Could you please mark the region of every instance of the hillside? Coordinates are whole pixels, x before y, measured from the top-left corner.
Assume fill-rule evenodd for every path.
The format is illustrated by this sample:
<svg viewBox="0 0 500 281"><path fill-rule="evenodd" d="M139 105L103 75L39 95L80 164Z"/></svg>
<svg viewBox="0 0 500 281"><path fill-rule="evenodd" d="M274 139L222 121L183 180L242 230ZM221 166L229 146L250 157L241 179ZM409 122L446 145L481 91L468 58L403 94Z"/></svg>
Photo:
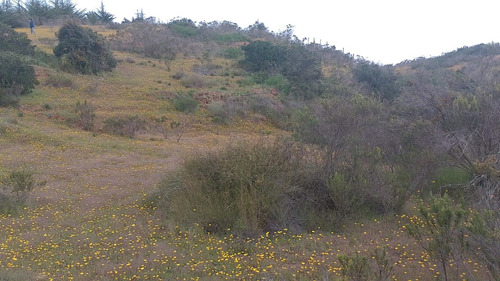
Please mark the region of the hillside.
<svg viewBox="0 0 500 281"><path fill-rule="evenodd" d="M406 231L409 225L420 225L419 204L432 202L428 194L447 194L457 202L466 195L470 214L481 214L482 193L467 192L486 185L491 193L491 212L498 212L499 180L499 98L500 52L497 43L464 48L437 58L404 62L395 66L381 66L354 58L330 47L285 43L289 38L258 29L243 31L230 25L196 27L185 21L173 22L169 28L152 25L130 25L115 29L97 25L90 27L107 38L118 62L116 69L95 76L64 72L44 60L34 64L38 84L31 93L20 96L18 107L0 107L0 176L5 179L10 171L22 168L32 171L37 181L46 183L30 192L22 208L0 215L0 280L346 280L359 273L361 280L419 280L444 279L442 264ZM311 202L307 194L291 198L303 205L318 205L321 210L282 226L276 221L251 229L241 221L234 225L209 228L206 220L178 223L168 209L170 193L162 193L163 180L179 173L192 159L213 151L214 158L238 144L265 144L291 140L303 151L308 165L320 168L308 175L308 190L318 196ZM489 265L481 257L481 251L473 250L464 255L450 255L446 261L447 280L493 280L497 264ZM252 61L256 71L240 62L246 59L243 45L280 52L296 60ZM57 41L58 26L37 27L37 36L29 36L37 49L51 55ZM343 255L363 264L360 268L342 261ZM487 242L498 246L498 238L492 235ZM481 179L485 185L472 185L473 179ZM255 42L272 42L268 45L251 45ZM21 28L15 31L28 34L29 29ZM489 262L499 256L496 249ZM498 231L498 217L492 223Z"/></svg>

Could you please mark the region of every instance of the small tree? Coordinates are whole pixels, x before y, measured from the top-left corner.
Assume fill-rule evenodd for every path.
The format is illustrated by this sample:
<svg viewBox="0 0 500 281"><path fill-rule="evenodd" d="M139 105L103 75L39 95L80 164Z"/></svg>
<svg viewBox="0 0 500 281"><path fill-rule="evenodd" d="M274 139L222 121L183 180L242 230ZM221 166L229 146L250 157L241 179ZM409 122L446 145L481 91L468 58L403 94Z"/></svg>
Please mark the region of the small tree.
<svg viewBox="0 0 500 281"><path fill-rule="evenodd" d="M67 23L61 28L57 34L60 43L54 49L54 53L61 61L62 67L68 70L75 71L85 74L96 74L105 71L111 71L115 68L117 63L111 51L105 38L89 28L82 27L74 23Z"/></svg>

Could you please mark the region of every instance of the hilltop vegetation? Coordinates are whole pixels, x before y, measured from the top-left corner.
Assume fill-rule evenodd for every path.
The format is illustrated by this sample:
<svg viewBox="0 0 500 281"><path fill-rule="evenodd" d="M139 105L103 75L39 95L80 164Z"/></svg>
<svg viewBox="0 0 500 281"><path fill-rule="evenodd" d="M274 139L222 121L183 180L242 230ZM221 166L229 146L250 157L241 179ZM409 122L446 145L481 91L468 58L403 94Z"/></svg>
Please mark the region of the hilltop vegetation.
<svg viewBox="0 0 500 281"><path fill-rule="evenodd" d="M38 26L36 37L25 27L0 26L0 82L0 177L3 188L0 192L0 276L16 280L71 280L262 279L295 280L325 279L342 280L464 280L498 280L500 273L500 212L500 44L492 43L460 48L437 58L422 58L393 65L379 65L328 46L307 43L294 37L291 25L282 33L273 33L260 21L244 29L231 22L196 23L188 19L175 19L163 25L139 13L136 18L121 24L81 26L85 23L102 23L113 16L102 8L89 14L71 9L70 23ZM14 10L3 9L0 20L10 19ZM50 8L70 5L70 1L55 2Z"/></svg>

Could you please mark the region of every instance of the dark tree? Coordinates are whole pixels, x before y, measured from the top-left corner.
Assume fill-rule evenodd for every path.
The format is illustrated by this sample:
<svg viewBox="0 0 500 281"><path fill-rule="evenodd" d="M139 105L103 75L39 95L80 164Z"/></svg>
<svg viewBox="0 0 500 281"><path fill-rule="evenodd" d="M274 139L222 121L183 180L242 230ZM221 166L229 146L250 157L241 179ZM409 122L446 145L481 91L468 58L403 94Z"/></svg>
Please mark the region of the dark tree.
<svg viewBox="0 0 500 281"><path fill-rule="evenodd" d="M116 17L107 11L106 11L103 3L101 0L101 6L98 10L89 12L86 15L87 19L93 24L100 23L108 24L113 22L115 18Z"/></svg>
<svg viewBox="0 0 500 281"><path fill-rule="evenodd" d="M63 68L72 71L76 71L85 74L96 74L103 71L111 71L115 68L117 63L111 51L105 38L89 28L82 27L74 23L67 23L61 28L57 34L60 43L54 49L54 54L61 60Z"/></svg>
<svg viewBox="0 0 500 281"><path fill-rule="evenodd" d="M25 4L26 14L27 12L28 16L33 18L36 24L41 25L45 23L49 20L54 18L54 14L52 12L52 7L44 1L36 0L28 0Z"/></svg>
<svg viewBox="0 0 500 281"><path fill-rule="evenodd" d="M9 0L2 0L0 3L0 22L8 25L12 27L21 27L26 25L24 18L24 14L25 10L20 1L15 4Z"/></svg>
<svg viewBox="0 0 500 281"><path fill-rule="evenodd" d="M18 54L32 56L35 51L35 47L31 43L31 42L24 33L18 33L8 26L0 23L0 51L7 52L14 52Z"/></svg>
<svg viewBox="0 0 500 281"><path fill-rule="evenodd" d="M5 24L0 24L0 106L16 105L19 95L27 93L31 91L37 83L34 68L30 65L28 65L22 57L34 55L34 46L31 45L31 42L24 33L18 33Z"/></svg>
<svg viewBox="0 0 500 281"><path fill-rule="evenodd" d="M262 41L254 41L247 45L242 47L242 48L245 53L245 57L242 63L243 67L250 71L255 72L266 71L277 71L284 63L286 59L286 54L284 49L267 41Z"/></svg>
<svg viewBox="0 0 500 281"><path fill-rule="evenodd" d="M397 77L392 69L388 66L380 66L371 62L361 61L356 64L353 72L356 79L360 82L365 84L370 92L374 93L375 95L384 100L392 101L400 94L400 90L397 84Z"/></svg>
<svg viewBox="0 0 500 281"><path fill-rule="evenodd" d="M245 57L241 64L243 68L253 72L259 72L265 76L269 76L277 74L283 75L289 82L291 86L290 94L303 98L311 98L321 93L320 82L322 77L321 66L321 58L301 44L290 44L276 45L266 41L257 40L241 48L245 53Z"/></svg>
<svg viewBox="0 0 500 281"><path fill-rule="evenodd" d="M51 1L50 1L52 5L52 14L56 17L76 17L80 18L84 16L84 12L83 10L79 10L77 9L75 4L73 4L71 0L53 0Z"/></svg>
<svg viewBox="0 0 500 281"><path fill-rule="evenodd" d="M282 67L282 73L290 82L292 88L290 93L296 96L306 98L311 98L320 94L321 92L320 81L322 78L321 59L316 53L309 51L303 44L291 44L286 51L286 60Z"/></svg>

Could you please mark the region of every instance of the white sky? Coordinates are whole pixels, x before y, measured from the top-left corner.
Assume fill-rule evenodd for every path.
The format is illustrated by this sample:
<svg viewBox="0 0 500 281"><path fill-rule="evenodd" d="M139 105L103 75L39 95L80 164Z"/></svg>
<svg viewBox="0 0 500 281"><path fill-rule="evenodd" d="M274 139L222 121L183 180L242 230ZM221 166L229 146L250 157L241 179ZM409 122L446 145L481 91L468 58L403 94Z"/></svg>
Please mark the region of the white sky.
<svg viewBox="0 0 500 281"><path fill-rule="evenodd" d="M228 0L181 0L171 1L149 0L134 1L114 0L103 0L106 11L114 15L117 22L135 17L137 11L142 9L146 17L153 16L165 23L175 18L187 18L196 22L227 21L237 23L239 27L245 28L257 21L264 23L272 31L277 32L285 30L288 23L294 26L294 34L301 38L307 37L319 43L334 45L348 53L359 55L374 62L384 64L392 64L422 56L426 57L437 56L464 46L471 46L482 43L500 42L500 0L335 0L327 1L313 0L303 1L259 0L242 1ZM101 0L72 0L78 9L97 10L101 4Z"/></svg>

